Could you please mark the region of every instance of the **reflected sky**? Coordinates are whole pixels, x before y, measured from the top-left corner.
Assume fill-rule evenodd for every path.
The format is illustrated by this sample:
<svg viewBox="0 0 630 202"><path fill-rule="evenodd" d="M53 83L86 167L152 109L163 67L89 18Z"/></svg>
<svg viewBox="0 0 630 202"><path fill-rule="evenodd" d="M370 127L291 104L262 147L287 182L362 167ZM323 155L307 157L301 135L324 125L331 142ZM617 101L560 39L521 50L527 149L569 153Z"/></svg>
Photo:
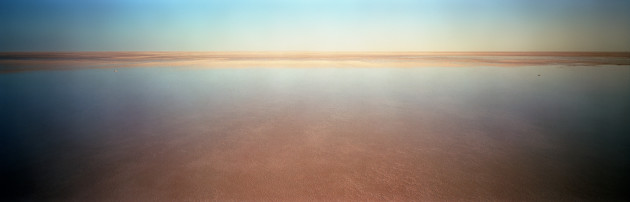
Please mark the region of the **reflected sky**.
<svg viewBox="0 0 630 202"><path fill-rule="evenodd" d="M31 71L0 74L0 99L3 187L12 187L2 194L11 198L37 199L116 200L188 199L283 200L315 199L326 200L560 200L625 198L630 142L628 120L630 109L630 68L626 65L580 66L547 65L505 68L492 66L399 68L192 68L169 67L73 70L65 71Z"/></svg>

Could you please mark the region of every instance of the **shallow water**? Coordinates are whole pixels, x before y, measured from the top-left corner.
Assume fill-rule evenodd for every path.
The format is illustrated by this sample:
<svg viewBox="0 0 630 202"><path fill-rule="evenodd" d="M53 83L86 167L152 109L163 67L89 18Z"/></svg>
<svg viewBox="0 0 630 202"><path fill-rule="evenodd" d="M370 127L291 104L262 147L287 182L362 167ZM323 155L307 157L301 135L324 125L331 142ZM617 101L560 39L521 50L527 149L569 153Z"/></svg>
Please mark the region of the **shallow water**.
<svg viewBox="0 0 630 202"><path fill-rule="evenodd" d="M79 69L63 71L31 71L0 74L0 95L2 171L3 196L8 199L139 200L231 199L242 200L459 200L623 199L628 197L624 187L628 186L630 161L630 65L571 66L555 65L504 67L474 66L460 67L376 68L200 68L164 67L110 69Z"/></svg>

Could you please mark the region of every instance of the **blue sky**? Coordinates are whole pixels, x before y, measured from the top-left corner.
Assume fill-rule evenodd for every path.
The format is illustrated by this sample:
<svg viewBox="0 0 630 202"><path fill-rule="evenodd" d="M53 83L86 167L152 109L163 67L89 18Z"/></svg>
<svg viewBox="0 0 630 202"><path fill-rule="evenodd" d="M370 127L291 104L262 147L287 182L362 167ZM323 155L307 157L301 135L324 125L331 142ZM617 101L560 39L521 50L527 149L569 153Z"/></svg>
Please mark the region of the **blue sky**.
<svg viewBox="0 0 630 202"><path fill-rule="evenodd" d="M104 0L83 1L57 0L0 0L0 51L630 51L630 1L618 0L447 0L421 1L385 0L380 1L338 0L257 0L194 1Z"/></svg>

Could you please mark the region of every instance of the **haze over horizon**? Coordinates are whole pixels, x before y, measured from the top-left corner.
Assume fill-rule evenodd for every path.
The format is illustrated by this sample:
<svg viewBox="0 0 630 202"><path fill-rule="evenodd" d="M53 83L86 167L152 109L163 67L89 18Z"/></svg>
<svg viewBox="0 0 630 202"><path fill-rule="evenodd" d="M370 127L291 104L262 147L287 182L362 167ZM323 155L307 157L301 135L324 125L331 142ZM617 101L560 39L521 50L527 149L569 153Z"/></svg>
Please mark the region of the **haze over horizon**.
<svg viewBox="0 0 630 202"><path fill-rule="evenodd" d="M526 1L522 0L492 1L463 1L459 0L437 1L359 1L355 0L293 1L276 0L260 1L247 0L227 1L121 1L76 1L66 0L0 1L0 52L19 51L572 51L630 51L630 7L630 1L614 0L607 1L581 0Z"/></svg>

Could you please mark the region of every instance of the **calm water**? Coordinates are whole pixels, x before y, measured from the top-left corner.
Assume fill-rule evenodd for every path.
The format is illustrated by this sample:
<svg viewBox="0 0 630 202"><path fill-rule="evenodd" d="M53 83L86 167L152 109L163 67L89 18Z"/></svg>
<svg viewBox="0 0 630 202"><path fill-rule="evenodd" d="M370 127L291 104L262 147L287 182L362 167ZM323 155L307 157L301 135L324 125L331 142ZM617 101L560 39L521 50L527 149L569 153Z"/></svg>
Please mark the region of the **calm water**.
<svg viewBox="0 0 630 202"><path fill-rule="evenodd" d="M546 65L511 67L330 68L208 68L162 67L111 69L84 69L61 71L31 71L0 74L0 117L3 199L143 200L226 199L247 200L303 200L308 199L331 200L461 200L626 199L630 165L630 65L577 66Z"/></svg>

